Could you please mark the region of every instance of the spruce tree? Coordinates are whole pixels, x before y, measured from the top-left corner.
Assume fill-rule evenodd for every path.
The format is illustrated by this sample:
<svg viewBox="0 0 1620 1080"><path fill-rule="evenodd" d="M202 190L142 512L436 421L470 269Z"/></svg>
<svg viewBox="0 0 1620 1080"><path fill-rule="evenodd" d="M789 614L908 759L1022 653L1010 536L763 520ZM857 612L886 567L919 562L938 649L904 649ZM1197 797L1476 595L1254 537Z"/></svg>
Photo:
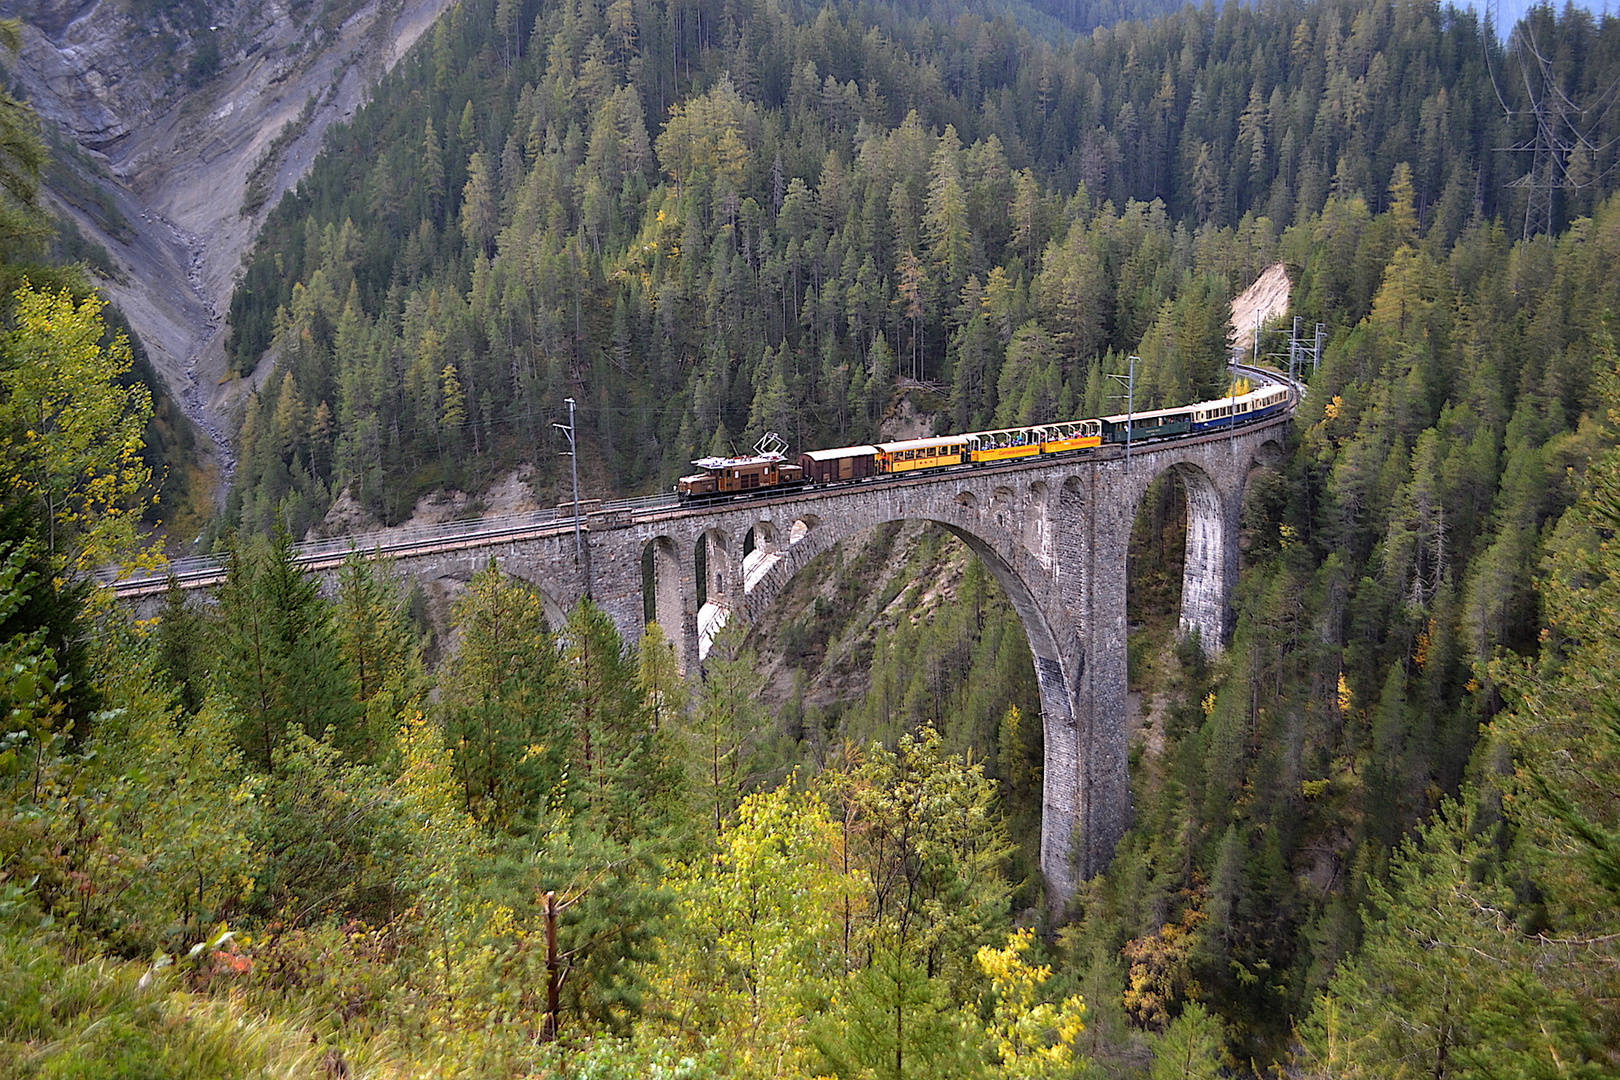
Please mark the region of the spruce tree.
<svg viewBox="0 0 1620 1080"><path fill-rule="evenodd" d="M297 567L291 535L283 528L270 543L234 538L227 552L226 580L219 590L219 618L216 635L215 684L238 714L237 737L249 767L274 775L291 736L298 731L347 751L359 745L361 709L356 699L352 675L343 660L327 603L320 596L317 582Z"/></svg>

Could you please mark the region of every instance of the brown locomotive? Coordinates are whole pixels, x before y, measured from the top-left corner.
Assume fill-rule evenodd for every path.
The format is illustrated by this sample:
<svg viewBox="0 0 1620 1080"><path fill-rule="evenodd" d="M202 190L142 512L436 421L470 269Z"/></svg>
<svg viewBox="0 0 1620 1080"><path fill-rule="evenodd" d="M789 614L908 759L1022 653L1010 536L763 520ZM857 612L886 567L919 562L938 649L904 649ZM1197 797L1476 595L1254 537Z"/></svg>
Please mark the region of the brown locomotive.
<svg viewBox="0 0 1620 1080"><path fill-rule="evenodd" d="M752 492L765 488L802 484L805 479L804 469L799 465L787 463L784 454L788 444L772 431L761 439L752 456L738 457L706 457L692 462L701 472L681 477L676 490L684 499Z"/></svg>

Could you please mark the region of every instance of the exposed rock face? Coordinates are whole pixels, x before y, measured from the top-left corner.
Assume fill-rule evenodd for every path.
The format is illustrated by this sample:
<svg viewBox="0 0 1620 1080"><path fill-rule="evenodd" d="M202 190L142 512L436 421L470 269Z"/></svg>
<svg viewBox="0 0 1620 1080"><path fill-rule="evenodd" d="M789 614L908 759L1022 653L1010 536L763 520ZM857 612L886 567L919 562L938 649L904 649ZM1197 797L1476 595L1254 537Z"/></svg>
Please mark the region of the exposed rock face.
<svg viewBox="0 0 1620 1080"><path fill-rule="evenodd" d="M1235 350L1247 353L1255 348L1255 335L1257 328L1263 330L1266 325L1284 317L1289 309L1292 286L1285 263L1277 263L1268 268L1246 289L1232 301L1230 323Z"/></svg>
<svg viewBox="0 0 1620 1080"><path fill-rule="evenodd" d="M125 280L103 283L109 296L123 309L170 389L217 445L227 473L231 465L224 410L250 380L226 380L223 317L244 255L275 200L308 171L328 125L352 116L372 86L430 26L451 0L306 0L294 3L211 0L190 6L167 0L0 0L0 17L23 21L23 55L5 62L39 113L106 166L110 197L128 224L121 237L110 235L89 215L59 200L58 211L73 217L87 236L104 245ZM262 203L243 214L250 179L256 175Z"/></svg>

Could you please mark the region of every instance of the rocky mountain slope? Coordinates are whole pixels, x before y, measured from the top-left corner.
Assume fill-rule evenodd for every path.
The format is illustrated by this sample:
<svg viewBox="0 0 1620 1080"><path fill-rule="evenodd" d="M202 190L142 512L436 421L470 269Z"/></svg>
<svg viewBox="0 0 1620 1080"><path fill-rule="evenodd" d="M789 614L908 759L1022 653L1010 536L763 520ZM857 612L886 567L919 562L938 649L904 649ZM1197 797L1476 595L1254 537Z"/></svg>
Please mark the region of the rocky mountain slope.
<svg viewBox="0 0 1620 1080"><path fill-rule="evenodd" d="M434 21L450 0L306 0L289 3L232 0L0 0L0 16L23 22L22 54L6 59L6 73L62 138L84 151L66 153L76 182L52 185L56 208L108 252L112 273L102 284L124 311L170 390L208 436L218 465L227 476L233 468L225 410L249 380L227 380L223 354L224 314L244 254L269 208L309 169L328 125L351 116L371 87Z"/></svg>

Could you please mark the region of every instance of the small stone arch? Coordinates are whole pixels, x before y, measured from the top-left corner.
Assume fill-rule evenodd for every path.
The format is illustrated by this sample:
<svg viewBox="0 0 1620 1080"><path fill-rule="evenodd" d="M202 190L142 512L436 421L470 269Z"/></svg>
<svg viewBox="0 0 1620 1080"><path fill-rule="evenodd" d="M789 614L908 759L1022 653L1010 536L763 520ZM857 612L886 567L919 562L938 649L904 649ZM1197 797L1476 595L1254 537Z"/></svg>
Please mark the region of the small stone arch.
<svg viewBox="0 0 1620 1080"><path fill-rule="evenodd" d="M1150 485L1166 474L1181 482L1187 513L1187 530L1184 556L1179 633L1184 637L1197 636L1206 655L1215 655L1224 643L1228 627L1227 604L1230 580L1236 571L1236 525L1227 514L1227 501L1208 472L1196 463L1183 460L1168 463L1150 478L1138 491L1130 510L1133 522Z"/></svg>
<svg viewBox="0 0 1620 1080"><path fill-rule="evenodd" d="M795 520L790 528L788 542L790 546L798 544L808 536L821 524L821 518L814 514L804 514Z"/></svg>
<svg viewBox="0 0 1620 1080"><path fill-rule="evenodd" d="M745 537L742 562L743 584L744 593L750 593L758 583L782 558L778 535L774 523L766 519L762 519L749 529Z"/></svg>
<svg viewBox="0 0 1620 1080"><path fill-rule="evenodd" d="M955 496L955 502L962 512L969 513L976 513L979 507L978 497L972 491L962 491Z"/></svg>
<svg viewBox="0 0 1620 1080"><path fill-rule="evenodd" d="M684 606L680 555L674 540L666 534L649 539L643 546L643 573L644 623L657 622L671 640L679 640L682 632ZM677 659L681 659L677 649Z"/></svg>
<svg viewBox="0 0 1620 1080"><path fill-rule="evenodd" d="M1006 485L1000 485L993 489L989 510L990 517L998 529L1009 531L1013 529L1017 507L1017 498L1014 489Z"/></svg>
<svg viewBox="0 0 1620 1080"><path fill-rule="evenodd" d="M694 575L699 587L697 619L698 645L698 659L704 659L713 640L729 619L733 606L733 591L740 583L733 564L730 536L722 528L709 528L700 534L694 547Z"/></svg>

